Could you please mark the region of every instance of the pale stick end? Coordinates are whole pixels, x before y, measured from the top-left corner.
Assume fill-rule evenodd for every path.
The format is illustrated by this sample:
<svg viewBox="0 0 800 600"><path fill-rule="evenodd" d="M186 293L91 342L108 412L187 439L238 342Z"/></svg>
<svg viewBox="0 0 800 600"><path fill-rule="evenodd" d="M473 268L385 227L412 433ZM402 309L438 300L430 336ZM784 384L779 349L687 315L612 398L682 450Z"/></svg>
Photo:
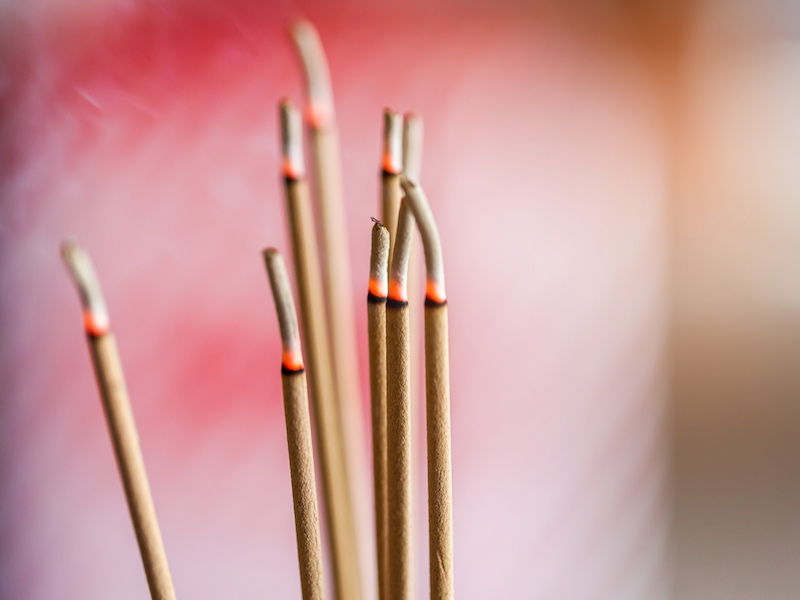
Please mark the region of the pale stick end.
<svg viewBox="0 0 800 600"><path fill-rule="evenodd" d="M389 247L389 231L381 222L374 218L373 219L371 250L370 273L369 291L370 295L376 299L385 299L388 293L388 269Z"/></svg>
<svg viewBox="0 0 800 600"><path fill-rule="evenodd" d="M443 259L439 232L425 193L420 185L404 175L400 179L400 183L405 195L403 202L410 209L413 214L420 232L424 249L427 274L426 297L435 303L441 304L446 302Z"/></svg>
<svg viewBox="0 0 800 600"><path fill-rule="evenodd" d="M61 245L61 252L62 258L78 291L83 311L85 329L90 335L99 336L108 332L110 328L110 322L107 309L100 285L88 253L73 239L65 239Z"/></svg>
<svg viewBox="0 0 800 600"><path fill-rule="evenodd" d="M302 371L304 367L296 311L292 292L282 255L277 249L270 247L263 251L263 256L268 273L277 314L282 344L282 362L284 370L293 372Z"/></svg>
<svg viewBox="0 0 800 600"><path fill-rule="evenodd" d="M385 108L383 114L384 118L383 137L383 151L382 166L385 173L393 175L399 174L403 168L403 117L397 112L389 108Z"/></svg>
<svg viewBox="0 0 800 600"><path fill-rule="evenodd" d="M297 180L305 177L305 167L302 142L302 115L289 98L283 98L279 101L283 176L287 178Z"/></svg>
<svg viewBox="0 0 800 600"><path fill-rule="evenodd" d="M323 46L316 28L308 20L298 19L291 24L289 28L290 35L299 54L305 72L308 95L308 118L311 126L318 129L323 129L333 125L334 121L334 110L332 89L328 65Z"/></svg>

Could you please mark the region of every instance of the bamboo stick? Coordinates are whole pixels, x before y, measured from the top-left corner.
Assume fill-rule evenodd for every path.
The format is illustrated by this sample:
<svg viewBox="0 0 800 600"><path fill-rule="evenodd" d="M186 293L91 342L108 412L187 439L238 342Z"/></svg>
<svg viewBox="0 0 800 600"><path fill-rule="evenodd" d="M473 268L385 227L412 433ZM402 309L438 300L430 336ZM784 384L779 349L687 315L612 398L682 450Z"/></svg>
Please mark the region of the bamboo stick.
<svg viewBox="0 0 800 600"><path fill-rule="evenodd" d="M175 600L175 593L151 495L118 351L101 290L88 254L74 242L68 241L62 244L62 255L81 297L86 331L96 377L110 434L130 513L137 539L152 600Z"/></svg>
<svg viewBox="0 0 800 600"><path fill-rule="evenodd" d="M277 312L282 342L282 383L295 520L301 587L303 600L324 600L322 557L310 419L309 415L307 386L294 301L282 257L277 250L271 248L263 252Z"/></svg>

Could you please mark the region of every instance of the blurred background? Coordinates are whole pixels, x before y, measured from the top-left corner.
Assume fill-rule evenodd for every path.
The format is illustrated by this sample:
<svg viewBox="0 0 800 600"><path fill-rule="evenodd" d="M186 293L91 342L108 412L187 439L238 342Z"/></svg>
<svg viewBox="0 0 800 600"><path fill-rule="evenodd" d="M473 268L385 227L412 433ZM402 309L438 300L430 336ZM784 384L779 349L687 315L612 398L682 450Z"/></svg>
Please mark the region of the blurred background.
<svg viewBox="0 0 800 600"><path fill-rule="evenodd" d="M117 334L150 481L179 598L299 598L299 582L280 386L277 324L259 251L269 244L288 250L279 162L277 100L303 97L299 65L286 35L286 24L303 15L318 26L330 63L339 118L364 398L367 392L365 312L370 216L377 215L382 107L420 111L427 122L423 180L443 237L450 306L456 584L458 598L613 599L787 599L800 597L800 282L795 259L800 253L800 3L789 1L412 2L403 4L247 1L4 0L0 13L0 598L147 598L146 584L86 350L76 295L57 254L61 239L74 235L93 255ZM428 595L423 448L419 452L415 579L420 598Z"/></svg>

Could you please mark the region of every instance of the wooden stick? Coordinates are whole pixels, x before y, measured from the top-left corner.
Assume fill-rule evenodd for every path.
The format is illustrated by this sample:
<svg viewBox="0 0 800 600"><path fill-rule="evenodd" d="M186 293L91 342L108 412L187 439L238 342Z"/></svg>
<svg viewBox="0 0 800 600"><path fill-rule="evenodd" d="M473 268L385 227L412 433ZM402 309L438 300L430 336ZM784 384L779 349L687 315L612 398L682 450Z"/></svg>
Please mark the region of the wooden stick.
<svg viewBox="0 0 800 600"><path fill-rule="evenodd" d="M84 321L95 372L112 441L139 547L152 600L175 600L175 593L151 495L116 343L110 328L110 322L101 290L88 254L74 242L67 241L62 244L62 256L78 289L83 309Z"/></svg>
<svg viewBox="0 0 800 600"><path fill-rule="evenodd" d="M322 556L310 420L309 416L307 388L294 301L282 257L277 250L270 248L263 252L277 313L282 341L282 381L297 541L302 595L304 600L324 600L324 595Z"/></svg>
<svg viewBox="0 0 800 600"><path fill-rule="evenodd" d="M403 117L398 113L390 109L384 109L384 115L382 171L381 176L382 205L381 218L390 235L389 260L391 260L394 240L396 233L399 210L402 194L399 182L399 177L403 162L402 147Z"/></svg>
<svg viewBox="0 0 800 600"><path fill-rule="evenodd" d="M343 427L345 456L348 464L348 479L353 503L356 532L362 546L367 546L370 542L368 530L369 498L367 443L358 369L355 318L349 261L349 252L339 144L332 89L326 56L316 29L307 21L298 21L292 28L291 32L306 75L308 102L307 116L318 213L320 218L322 261L338 413ZM352 588L350 598L357 599L363 595L363 589ZM366 557L356 556L359 562L366 561Z"/></svg>
<svg viewBox="0 0 800 600"><path fill-rule="evenodd" d="M387 466L388 488L388 524L389 600L408 600L411 596L411 512L412 508L411 485L411 398L409 316L406 285L409 252L414 223L412 213L403 203L400 210L395 248L390 271L389 292L386 311L387 377Z"/></svg>
<svg viewBox="0 0 800 600"><path fill-rule="evenodd" d="M368 299L368 332L373 450L373 473L378 581L378 593L381 600L388 598L388 523L387 518L388 502L387 498L386 375L386 305L388 285L389 230L376 220L372 230L372 243Z"/></svg>
<svg viewBox="0 0 800 600"><path fill-rule="evenodd" d="M312 216L302 157L302 125L299 113L287 99L281 102L281 118L283 141L285 187L300 306L300 314L305 344L313 412L316 425L326 514L333 568L333 580L337 599L346 600L360 597L360 575L358 562L355 525L341 423L337 415L329 338L323 302L322 282Z"/></svg>
<svg viewBox="0 0 800 600"><path fill-rule="evenodd" d="M430 596L432 600L451 600L454 596L453 565L452 480L450 422L449 362L447 304L445 289L441 244L436 224L422 187L401 176L401 185L405 193L404 206L408 206L413 213L421 234L425 256L427 276L425 308L425 353L427 424L430 574Z"/></svg>

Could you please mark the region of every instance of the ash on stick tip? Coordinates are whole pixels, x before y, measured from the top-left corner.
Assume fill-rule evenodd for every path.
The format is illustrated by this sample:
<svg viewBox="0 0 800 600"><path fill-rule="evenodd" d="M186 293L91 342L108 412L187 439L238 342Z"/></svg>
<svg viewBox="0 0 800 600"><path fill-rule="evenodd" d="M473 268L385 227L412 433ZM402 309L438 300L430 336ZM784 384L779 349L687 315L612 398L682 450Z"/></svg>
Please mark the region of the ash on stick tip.
<svg viewBox="0 0 800 600"><path fill-rule="evenodd" d="M373 218L371 253L370 271L369 292L376 298L386 298L388 293L388 271L389 249L389 232L387 228L376 219Z"/></svg>
<svg viewBox="0 0 800 600"><path fill-rule="evenodd" d="M285 370L292 371L301 371L304 367L296 310L287 272L283 258L279 251L274 248L268 248L262 253L268 273L278 319L282 345L282 364Z"/></svg>
<svg viewBox="0 0 800 600"><path fill-rule="evenodd" d="M328 65L323 46L316 28L306 20L297 20L290 28L290 34L300 57L305 72L308 97L308 118L311 126L318 129L323 129L334 124L334 109L332 89Z"/></svg>
<svg viewBox="0 0 800 600"><path fill-rule="evenodd" d="M396 175L402 171L403 167L403 118L399 113L387 107L384 111L383 147L382 167L385 173Z"/></svg>
<svg viewBox="0 0 800 600"><path fill-rule="evenodd" d="M88 334L95 336L99 336L109 332L110 322L107 309L100 285L88 253L74 240L64 240L61 245L61 255L78 291L83 311L84 326Z"/></svg>
<svg viewBox="0 0 800 600"><path fill-rule="evenodd" d="M302 179L305 175L305 168L302 141L302 117L299 111L289 99L283 98L280 102L280 119L281 133L282 167L283 175L289 179Z"/></svg>
<svg viewBox="0 0 800 600"><path fill-rule="evenodd" d="M427 276L426 297L436 303L441 304L445 303L446 299L441 241L435 220L426 196L421 186L405 176L401 176L400 183L405 195L403 203L412 212L418 227L424 248Z"/></svg>

